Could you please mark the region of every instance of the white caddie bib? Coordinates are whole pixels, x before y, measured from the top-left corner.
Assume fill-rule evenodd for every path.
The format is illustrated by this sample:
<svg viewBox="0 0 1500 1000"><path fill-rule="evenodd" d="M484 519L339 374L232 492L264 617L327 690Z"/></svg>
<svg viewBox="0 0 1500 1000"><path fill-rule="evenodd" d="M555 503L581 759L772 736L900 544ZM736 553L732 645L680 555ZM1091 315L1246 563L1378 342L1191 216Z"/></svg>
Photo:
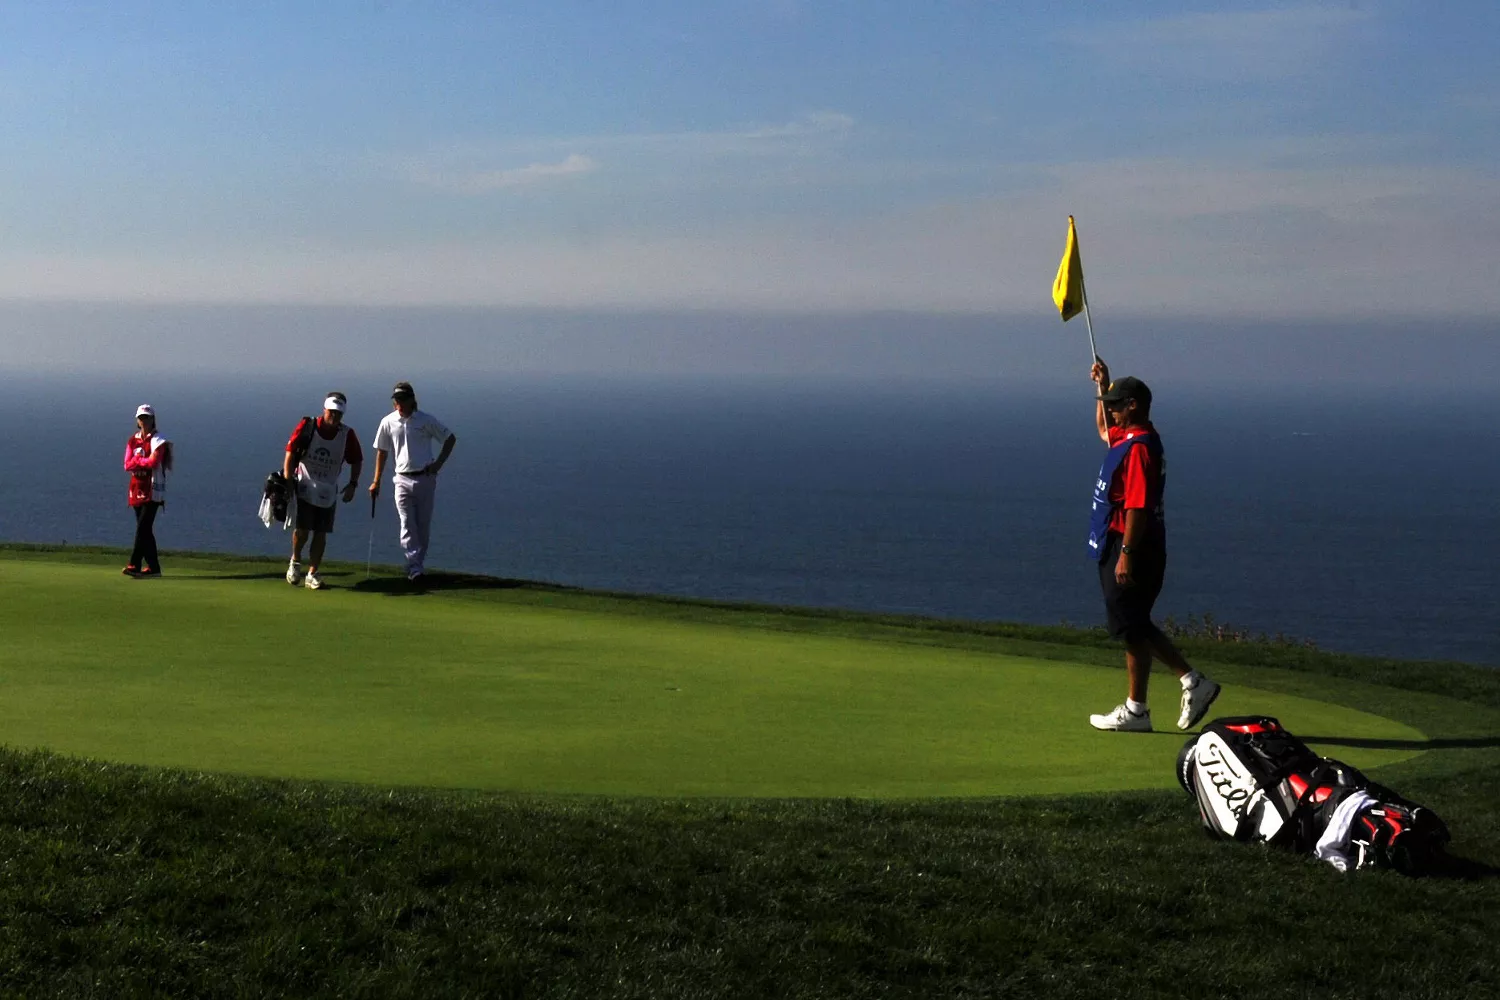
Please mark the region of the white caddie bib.
<svg viewBox="0 0 1500 1000"><path fill-rule="evenodd" d="M330 507L336 503L338 491L338 477L344 463L349 428L342 424L332 440L324 439L314 427L307 453L297 467L298 499L318 507Z"/></svg>

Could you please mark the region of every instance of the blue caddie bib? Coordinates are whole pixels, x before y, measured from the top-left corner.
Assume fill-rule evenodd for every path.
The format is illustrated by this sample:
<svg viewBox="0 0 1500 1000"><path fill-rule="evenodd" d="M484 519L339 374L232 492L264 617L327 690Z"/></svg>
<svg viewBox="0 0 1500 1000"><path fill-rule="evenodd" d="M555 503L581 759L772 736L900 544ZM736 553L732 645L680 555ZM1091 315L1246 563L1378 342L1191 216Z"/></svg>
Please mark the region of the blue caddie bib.
<svg viewBox="0 0 1500 1000"><path fill-rule="evenodd" d="M1109 498L1110 487L1115 474L1128 455L1130 449L1137 445L1145 446L1161 468L1162 448L1158 435L1152 431L1141 431L1122 441L1108 450L1099 471L1093 491L1089 537L1088 541L1090 558L1097 561L1104 557L1107 537L1113 506ZM1163 530L1162 510L1159 505L1151 514L1157 523L1157 530Z"/></svg>

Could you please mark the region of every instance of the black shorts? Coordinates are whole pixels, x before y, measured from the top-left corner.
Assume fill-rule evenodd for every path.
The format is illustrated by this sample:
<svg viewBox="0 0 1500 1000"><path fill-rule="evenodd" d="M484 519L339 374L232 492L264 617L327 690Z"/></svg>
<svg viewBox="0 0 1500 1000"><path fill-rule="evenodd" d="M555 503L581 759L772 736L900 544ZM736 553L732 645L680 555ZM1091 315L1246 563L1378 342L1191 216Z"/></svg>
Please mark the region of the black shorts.
<svg viewBox="0 0 1500 1000"><path fill-rule="evenodd" d="M1152 630L1151 611L1163 585L1166 560L1165 548L1159 545L1145 544L1131 553L1131 583L1122 587L1116 580L1115 571L1123 538L1119 533L1111 532L1107 535L1104 553L1098 567L1107 618L1107 626L1110 637L1130 641L1148 634Z"/></svg>
<svg viewBox="0 0 1500 1000"><path fill-rule="evenodd" d="M295 509L295 528L300 531L308 531L328 533L333 532L337 502L327 507L319 507L307 502L299 501Z"/></svg>

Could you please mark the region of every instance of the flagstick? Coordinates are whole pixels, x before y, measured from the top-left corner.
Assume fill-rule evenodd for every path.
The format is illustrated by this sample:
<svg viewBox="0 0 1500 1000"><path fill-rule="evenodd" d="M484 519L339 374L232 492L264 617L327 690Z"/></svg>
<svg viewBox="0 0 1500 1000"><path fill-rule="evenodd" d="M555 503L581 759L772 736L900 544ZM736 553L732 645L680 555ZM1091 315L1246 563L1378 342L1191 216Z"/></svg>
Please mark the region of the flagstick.
<svg viewBox="0 0 1500 1000"><path fill-rule="evenodd" d="M1080 288L1084 314L1085 316L1093 362L1100 362L1094 338L1086 291L1086 285L1084 281L1080 261Z"/></svg>

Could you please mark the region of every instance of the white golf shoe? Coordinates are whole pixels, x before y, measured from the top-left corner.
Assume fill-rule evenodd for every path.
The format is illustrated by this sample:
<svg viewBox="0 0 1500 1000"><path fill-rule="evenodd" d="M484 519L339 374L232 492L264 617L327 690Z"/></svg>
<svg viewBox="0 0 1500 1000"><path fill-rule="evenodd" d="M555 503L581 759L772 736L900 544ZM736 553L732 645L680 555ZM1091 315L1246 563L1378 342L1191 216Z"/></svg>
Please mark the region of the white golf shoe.
<svg viewBox="0 0 1500 1000"><path fill-rule="evenodd" d="M295 586L303 583L303 573L301 568L297 562L294 560L289 563L285 578L288 584Z"/></svg>
<svg viewBox="0 0 1500 1000"><path fill-rule="evenodd" d="M319 576L313 570L309 570L306 574L303 580L303 584L307 589L316 590L321 589L323 585Z"/></svg>
<svg viewBox="0 0 1500 1000"><path fill-rule="evenodd" d="M1130 711L1123 702L1109 713L1090 715L1090 723L1094 728L1107 731L1140 732L1152 732L1152 727L1149 709L1139 714Z"/></svg>
<svg viewBox="0 0 1500 1000"><path fill-rule="evenodd" d="M1186 730L1198 725L1221 691L1221 685L1200 674L1195 684L1182 690L1181 699L1181 710L1177 728Z"/></svg>

